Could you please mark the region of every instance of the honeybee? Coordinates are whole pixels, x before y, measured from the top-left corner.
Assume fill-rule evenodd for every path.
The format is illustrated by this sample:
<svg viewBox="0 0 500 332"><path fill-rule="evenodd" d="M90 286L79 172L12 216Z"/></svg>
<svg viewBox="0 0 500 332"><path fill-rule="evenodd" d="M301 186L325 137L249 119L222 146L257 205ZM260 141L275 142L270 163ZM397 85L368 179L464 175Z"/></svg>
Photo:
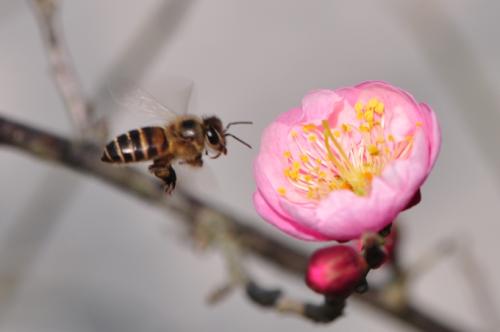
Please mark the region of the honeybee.
<svg viewBox="0 0 500 332"><path fill-rule="evenodd" d="M249 144L227 131L232 125L243 124L253 124L249 121L230 122L224 127L221 120L216 116L200 117L193 115L179 115L164 106L142 90L135 90L136 97L127 98L134 100L137 107L142 108L146 111L155 113L159 110L171 118L164 126L151 126L131 130L116 137L105 146L101 159L103 162L120 164L153 160L153 164L149 166L149 171L164 182L166 193L171 194L175 188L177 179L172 163L178 160L182 164L186 164L196 167L203 167L203 153L213 159L227 154L226 137L231 137L251 149ZM129 101L127 106L132 106Z"/></svg>

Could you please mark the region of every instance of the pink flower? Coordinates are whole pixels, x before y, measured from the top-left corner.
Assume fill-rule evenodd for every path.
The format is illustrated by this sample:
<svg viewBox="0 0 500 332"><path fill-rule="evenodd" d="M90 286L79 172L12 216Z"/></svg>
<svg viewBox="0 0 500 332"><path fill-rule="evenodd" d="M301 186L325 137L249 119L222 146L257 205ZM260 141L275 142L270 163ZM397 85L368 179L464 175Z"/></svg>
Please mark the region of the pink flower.
<svg viewBox="0 0 500 332"><path fill-rule="evenodd" d="M304 240L349 240L357 238L366 231L377 232L389 225L404 208L415 202L420 188L434 165L440 147L440 132L435 113L425 104L416 102L410 94L386 83L377 81L367 81L356 86L334 90L321 90L310 93L303 99L302 106L281 115L265 131L262 137L260 150L254 165L254 173L257 189L254 195L254 204L258 213L266 220L288 234Z"/></svg>

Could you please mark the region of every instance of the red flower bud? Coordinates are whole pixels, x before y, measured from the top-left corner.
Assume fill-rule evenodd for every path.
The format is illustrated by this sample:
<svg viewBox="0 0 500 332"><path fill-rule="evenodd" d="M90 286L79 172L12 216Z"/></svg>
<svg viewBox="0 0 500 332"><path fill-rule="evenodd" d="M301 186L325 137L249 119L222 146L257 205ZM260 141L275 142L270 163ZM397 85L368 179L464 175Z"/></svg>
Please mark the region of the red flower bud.
<svg viewBox="0 0 500 332"><path fill-rule="evenodd" d="M367 269L366 263L361 255L352 247L343 245L336 245L329 247L320 249L313 253L309 260L306 278L306 282L309 287L315 291L322 294L332 296L346 297L352 293L355 288L364 277Z"/></svg>

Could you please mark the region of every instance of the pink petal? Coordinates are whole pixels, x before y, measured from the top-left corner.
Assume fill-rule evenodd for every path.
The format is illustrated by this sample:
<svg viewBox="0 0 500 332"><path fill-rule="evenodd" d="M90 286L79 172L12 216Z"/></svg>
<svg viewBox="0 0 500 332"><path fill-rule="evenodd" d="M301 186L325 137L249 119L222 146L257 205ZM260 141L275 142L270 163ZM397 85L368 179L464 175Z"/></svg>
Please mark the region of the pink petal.
<svg viewBox="0 0 500 332"><path fill-rule="evenodd" d="M430 154L429 171L431 170L437 158L440 149L441 141L441 133L438 121L437 120L435 112L425 103L419 103L422 109L423 117L425 125L428 130L428 134L430 143Z"/></svg>
<svg viewBox="0 0 500 332"><path fill-rule="evenodd" d="M342 101L341 97L331 90L318 90L310 93L303 98L302 103L302 108L304 111L304 121L310 122L314 122L316 120L323 120L329 117L334 109L334 105Z"/></svg>
<svg viewBox="0 0 500 332"><path fill-rule="evenodd" d="M277 213L265 200L258 191L254 194L253 199L254 205L258 213L262 218L270 223L284 232L299 239L312 241L313 240L326 240L325 237L297 224L290 219Z"/></svg>

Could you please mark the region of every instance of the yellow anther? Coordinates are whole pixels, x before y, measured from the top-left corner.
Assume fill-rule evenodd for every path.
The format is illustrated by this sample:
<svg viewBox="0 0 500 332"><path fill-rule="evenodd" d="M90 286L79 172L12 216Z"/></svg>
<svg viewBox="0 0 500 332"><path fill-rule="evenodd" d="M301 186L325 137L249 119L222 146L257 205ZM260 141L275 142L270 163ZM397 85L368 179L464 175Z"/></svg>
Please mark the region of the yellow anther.
<svg viewBox="0 0 500 332"><path fill-rule="evenodd" d="M279 187L278 189L277 187L277 192L278 192L280 196L285 196L286 194L286 189L283 187Z"/></svg>
<svg viewBox="0 0 500 332"><path fill-rule="evenodd" d="M370 155L374 156L378 155L380 151L379 150L376 145L372 144L371 144L367 146L367 149L370 154Z"/></svg>
<svg viewBox="0 0 500 332"><path fill-rule="evenodd" d="M371 108L375 108L379 102L378 99L374 98L371 98L368 102L367 106Z"/></svg>
<svg viewBox="0 0 500 332"><path fill-rule="evenodd" d="M315 197L315 193L314 188L310 187L308 187L307 198L311 199Z"/></svg>
<svg viewBox="0 0 500 332"><path fill-rule="evenodd" d="M321 165L322 163L322 159L318 158L315 159L317 160L315 160L318 165Z"/></svg>
<svg viewBox="0 0 500 332"><path fill-rule="evenodd" d="M299 176L299 171L297 170L291 170L289 173L289 178L294 181L297 181Z"/></svg>
<svg viewBox="0 0 500 332"><path fill-rule="evenodd" d="M342 124L341 126L343 131L346 133L349 133L351 130L351 126L348 124Z"/></svg>
<svg viewBox="0 0 500 332"><path fill-rule="evenodd" d="M351 190L354 188L347 182L342 182L339 187L340 189L344 189Z"/></svg>
<svg viewBox="0 0 500 332"><path fill-rule="evenodd" d="M417 126L415 127L422 127L423 125L423 123L419 121L417 121L415 125Z"/></svg>
<svg viewBox="0 0 500 332"><path fill-rule="evenodd" d="M314 124L304 124L302 128L304 132L308 132L312 131L317 128L316 127Z"/></svg>
<svg viewBox="0 0 500 332"><path fill-rule="evenodd" d="M362 132L370 132L371 128L370 128L369 124L365 123L363 123L359 126L359 130Z"/></svg>
<svg viewBox="0 0 500 332"><path fill-rule="evenodd" d="M341 136L341 132L339 130L335 130L334 129L333 134L336 138L339 138Z"/></svg>
<svg viewBox="0 0 500 332"><path fill-rule="evenodd" d="M304 154L300 156L300 158L303 163L307 163L309 161L309 157L306 155Z"/></svg>
<svg viewBox="0 0 500 332"><path fill-rule="evenodd" d="M381 144L385 142L385 140L383 136L378 136L376 139L376 143L377 143Z"/></svg>
<svg viewBox="0 0 500 332"><path fill-rule="evenodd" d="M296 130L292 130L291 133L292 138L297 138L298 136L298 132Z"/></svg>
<svg viewBox="0 0 500 332"><path fill-rule="evenodd" d="M295 172L295 170L299 170L301 165L298 161L294 161L292 164L292 168Z"/></svg>
<svg viewBox="0 0 500 332"><path fill-rule="evenodd" d="M318 177L321 179L325 179L327 175L326 176L326 172L322 171L319 171L318 173Z"/></svg>
<svg viewBox="0 0 500 332"><path fill-rule="evenodd" d="M310 134L308 137L308 141L313 142L317 140L317 136L314 134Z"/></svg>
<svg viewBox="0 0 500 332"><path fill-rule="evenodd" d="M284 151L283 156L288 159L292 157L292 155L290 151Z"/></svg>
<svg viewBox="0 0 500 332"><path fill-rule="evenodd" d="M364 114L364 116L365 120L371 123L373 122L374 118L374 112L371 110L367 110Z"/></svg>
<svg viewBox="0 0 500 332"><path fill-rule="evenodd" d="M310 174L306 174L304 175L304 179L306 182L310 182L312 180L312 176Z"/></svg>
<svg viewBox="0 0 500 332"><path fill-rule="evenodd" d="M289 167L288 167L283 170L285 177L290 177L291 168Z"/></svg>
<svg viewBox="0 0 500 332"><path fill-rule="evenodd" d="M356 111L356 117L359 121L360 120L363 118L363 114L362 110L358 110L360 111Z"/></svg>
<svg viewBox="0 0 500 332"><path fill-rule="evenodd" d="M391 134L389 134L388 137L388 139L390 142L394 142L395 140L394 136Z"/></svg>
<svg viewBox="0 0 500 332"><path fill-rule="evenodd" d="M357 113L362 112L364 106L362 102L361 101L357 101L354 107L354 108Z"/></svg>
<svg viewBox="0 0 500 332"><path fill-rule="evenodd" d="M375 107L374 111L378 114L381 115L384 113L385 105L381 102L379 102Z"/></svg>

